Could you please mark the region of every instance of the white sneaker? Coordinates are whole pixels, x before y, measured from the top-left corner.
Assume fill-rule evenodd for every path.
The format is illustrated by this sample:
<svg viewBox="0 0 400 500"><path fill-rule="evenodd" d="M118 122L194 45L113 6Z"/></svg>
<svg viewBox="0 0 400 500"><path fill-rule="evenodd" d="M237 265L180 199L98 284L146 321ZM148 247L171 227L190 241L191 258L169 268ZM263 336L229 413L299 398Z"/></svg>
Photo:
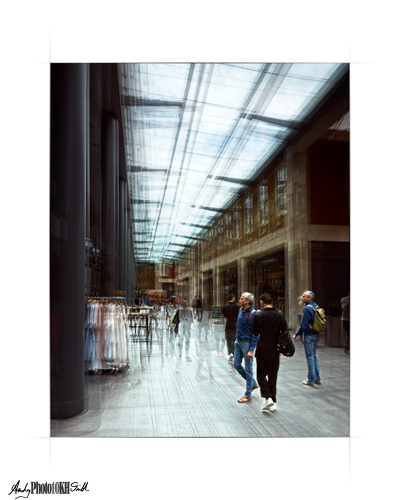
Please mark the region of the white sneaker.
<svg viewBox="0 0 400 500"><path fill-rule="evenodd" d="M262 406L261 410L264 411L274 411L275 407L275 403L273 402L272 398L268 398L263 406Z"/></svg>

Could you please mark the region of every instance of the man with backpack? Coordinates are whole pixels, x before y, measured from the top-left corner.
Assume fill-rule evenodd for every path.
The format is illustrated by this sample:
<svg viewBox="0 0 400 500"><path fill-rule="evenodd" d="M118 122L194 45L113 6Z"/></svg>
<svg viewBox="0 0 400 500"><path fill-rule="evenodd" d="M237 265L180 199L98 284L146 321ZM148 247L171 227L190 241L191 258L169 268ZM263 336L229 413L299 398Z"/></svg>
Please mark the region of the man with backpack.
<svg viewBox="0 0 400 500"><path fill-rule="evenodd" d="M257 381L260 387L261 398L265 398L265 402L261 408L262 411L274 411L276 407L277 378L279 369L280 355L277 347L279 335L288 329L287 323L282 312L275 309L272 305L272 296L268 293L263 293L260 297L260 303L262 311L257 313L254 319L254 333L259 339L255 356L257 360Z"/></svg>
<svg viewBox="0 0 400 500"><path fill-rule="evenodd" d="M303 333L303 341L308 369L308 376L307 380L303 380L303 385L315 387L315 384L320 385L321 381L318 360L316 352L321 330L321 318L317 304L314 301L314 293L311 291L305 291L302 295L302 301L305 306L303 310L302 320L298 329L292 337L296 340L299 335ZM323 315L322 324L324 320L324 311L322 310Z"/></svg>
<svg viewBox="0 0 400 500"><path fill-rule="evenodd" d="M246 381L246 388L245 395L237 401L240 403L245 403L251 401L251 395L252 391L259 387L253 376L253 353L256 347L259 338L253 334L253 324L255 312L253 306L254 296L246 291L241 296L239 301L241 308L238 316L236 334L236 340L234 344L234 367ZM245 367L243 368L242 363L243 357L245 361Z"/></svg>

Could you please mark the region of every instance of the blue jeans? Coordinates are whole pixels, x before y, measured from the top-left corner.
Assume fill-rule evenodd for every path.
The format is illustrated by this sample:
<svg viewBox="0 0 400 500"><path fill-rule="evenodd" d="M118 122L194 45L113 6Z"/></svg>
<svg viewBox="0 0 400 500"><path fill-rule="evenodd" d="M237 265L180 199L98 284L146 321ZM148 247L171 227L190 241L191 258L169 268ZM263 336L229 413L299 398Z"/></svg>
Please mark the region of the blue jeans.
<svg viewBox="0 0 400 500"><path fill-rule="evenodd" d="M303 340L308 369L308 383L313 384L320 381L319 365L316 352L320 334L303 334Z"/></svg>
<svg viewBox="0 0 400 500"><path fill-rule="evenodd" d="M253 357L249 359L247 358L247 354L249 351L250 346L250 342L240 341L236 340L234 344L234 361L233 366L238 372L246 381L246 389L245 396L251 397L253 387L257 386L257 383L253 377ZM243 357L245 360L245 366L243 369L242 363Z"/></svg>

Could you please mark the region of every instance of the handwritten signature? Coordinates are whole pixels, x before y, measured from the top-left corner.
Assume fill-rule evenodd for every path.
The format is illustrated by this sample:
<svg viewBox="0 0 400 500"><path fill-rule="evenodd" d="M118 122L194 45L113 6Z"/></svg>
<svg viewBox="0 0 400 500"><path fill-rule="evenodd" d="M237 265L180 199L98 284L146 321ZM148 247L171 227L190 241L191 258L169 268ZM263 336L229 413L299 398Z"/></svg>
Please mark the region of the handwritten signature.
<svg viewBox="0 0 400 500"><path fill-rule="evenodd" d="M13 485L9 494L7 495L9 495L14 492L15 494L22 493L27 493L27 496L20 495L16 497L16 499L21 498L28 498L31 491L28 487L27 489L28 484L27 482L24 488L25 489L20 489L20 480L18 480L18 482L14 485Z"/></svg>

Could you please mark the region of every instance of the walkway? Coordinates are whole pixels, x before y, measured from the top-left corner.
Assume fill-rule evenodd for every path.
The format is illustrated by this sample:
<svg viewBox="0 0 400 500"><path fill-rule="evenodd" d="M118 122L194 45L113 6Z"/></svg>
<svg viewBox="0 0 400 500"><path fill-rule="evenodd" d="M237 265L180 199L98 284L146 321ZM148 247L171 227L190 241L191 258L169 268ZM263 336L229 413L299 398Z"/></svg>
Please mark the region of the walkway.
<svg viewBox="0 0 400 500"><path fill-rule="evenodd" d="M343 349L325 346L322 338L318 351L322 382L322 386L308 387L301 384L307 373L306 361L302 344L296 341L296 354L291 358L282 357L278 378L277 409L274 413L260 411L263 400L258 390L254 390L252 402L245 404L238 404L236 400L244 394L244 381L237 372L229 372L230 365L224 356L217 357L216 352L212 352L214 383L207 377L202 381L195 377L198 358L196 354L195 339L191 339L190 355L193 361L180 360L175 357L166 357L166 334L163 322L159 321L151 342L147 341L144 333L138 337L133 335L129 342L131 365L124 371L112 374L106 372L86 376L88 396L87 410L79 415L65 420L51 420L51 437L323 437L348 437L350 433L350 358L343 355ZM207 363L203 362L202 373L207 376ZM218 324L214 328L224 328Z"/></svg>

